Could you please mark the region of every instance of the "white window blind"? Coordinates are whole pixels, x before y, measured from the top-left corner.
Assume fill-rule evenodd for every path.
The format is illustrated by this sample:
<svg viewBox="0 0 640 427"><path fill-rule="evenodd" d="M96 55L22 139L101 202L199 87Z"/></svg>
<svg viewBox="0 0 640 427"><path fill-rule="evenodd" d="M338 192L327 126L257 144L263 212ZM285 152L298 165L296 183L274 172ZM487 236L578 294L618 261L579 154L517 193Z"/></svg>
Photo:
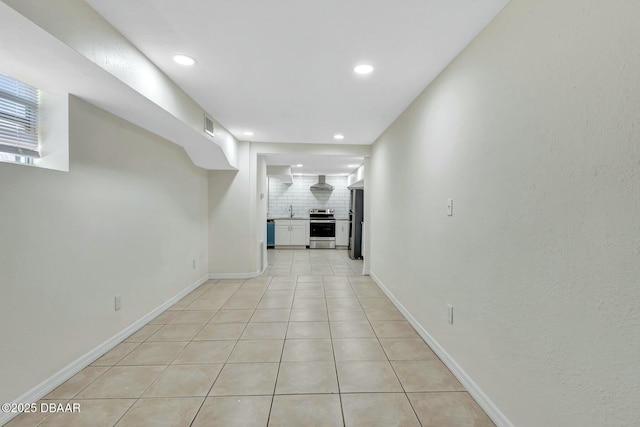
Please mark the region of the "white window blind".
<svg viewBox="0 0 640 427"><path fill-rule="evenodd" d="M4 75L0 74L0 152L8 153L22 156L39 157L38 132L39 91L35 88Z"/></svg>

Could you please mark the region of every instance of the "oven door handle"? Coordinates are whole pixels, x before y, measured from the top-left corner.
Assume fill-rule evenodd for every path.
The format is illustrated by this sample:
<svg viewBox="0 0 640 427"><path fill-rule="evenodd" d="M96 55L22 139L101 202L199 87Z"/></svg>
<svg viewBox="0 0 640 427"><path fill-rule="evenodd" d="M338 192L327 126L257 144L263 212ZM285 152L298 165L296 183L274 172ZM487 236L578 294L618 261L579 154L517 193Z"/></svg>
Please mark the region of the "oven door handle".
<svg viewBox="0 0 640 427"><path fill-rule="evenodd" d="M314 219L309 221L311 222L309 223L334 223L337 221L333 220L318 220Z"/></svg>

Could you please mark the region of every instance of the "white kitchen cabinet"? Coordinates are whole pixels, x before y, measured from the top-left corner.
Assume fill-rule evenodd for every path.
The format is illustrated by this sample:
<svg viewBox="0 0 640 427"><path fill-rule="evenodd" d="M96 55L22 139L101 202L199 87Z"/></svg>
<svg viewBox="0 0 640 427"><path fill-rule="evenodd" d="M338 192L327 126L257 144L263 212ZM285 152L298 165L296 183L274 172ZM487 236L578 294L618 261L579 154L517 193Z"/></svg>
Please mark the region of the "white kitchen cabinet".
<svg viewBox="0 0 640 427"><path fill-rule="evenodd" d="M275 220L275 246L285 246L290 245L290 220Z"/></svg>
<svg viewBox="0 0 640 427"><path fill-rule="evenodd" d="M349 230L349 220L336 220L336 246L348 246Z"/></svg>
<svg viewBox="0 0 640 427"><path fill-rule="evenodd" d="M309 220L305 220L305 227L306 241L305 246L307 246L307 248L310 244L310 222Z"/></svg>
<svg viewBox="0 0 640 427"><path fill-rule="evenodd" d="M309 221L301 220L291 220L291 228L290 245L297 246L307 246L308 234L306 224Z"/></svg>
<svg viewBox="0 0 640 427"><path fill-rule="evenodd" d="M275 246L307 246L309 237L308 226L308 220L297 220L275 220Z"/></svg>

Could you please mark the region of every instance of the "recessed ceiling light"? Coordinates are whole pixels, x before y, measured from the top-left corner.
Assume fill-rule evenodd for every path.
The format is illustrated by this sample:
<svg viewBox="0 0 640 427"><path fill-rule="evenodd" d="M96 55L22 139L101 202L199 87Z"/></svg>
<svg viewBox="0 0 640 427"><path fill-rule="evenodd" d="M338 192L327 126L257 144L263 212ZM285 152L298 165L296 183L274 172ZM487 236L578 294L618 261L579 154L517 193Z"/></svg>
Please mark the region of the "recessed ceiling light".
<svg viewBox="0 0 640 427"><path fill-rule="evenodd" d="M359 64L361 65L357 65L354 69L354 72L358 74L370 74L373 70L373 66L372 66L368 64Z"/></svg>
<svg viewBox="0 0 640 427"><path fill-rule="evenodd" d="M340 140L344 139L344 135L340 134L335 134L334 137L335 138L333 139Z"/></svg>
<svg viewBox="0 0 640 427"><path fill-rule="evenodd" d="M355 164L351 164L347 166L350 168L354 168L360 166Z"/></svg>
<svg viewBox="0 0 640 427"><path fill-rule="evenodd" d="M242 133L246 136L253 136L254 134L254 133L250 131L246 131Z"/></svg>
<svg viewBox="0 0 640 427"><path fill-rule="evenodd" d="M173 56L173 60L178 64L185 66L191 66L195 64L197 62L194 58L187 55L181 54L177 54Z"/></svg>
<svg viewBox="0 0 640 427"><path fill-rule="evenodd" d="M296 164L298 165L294 165L294 167L303 167L303 164Z"/></svg>

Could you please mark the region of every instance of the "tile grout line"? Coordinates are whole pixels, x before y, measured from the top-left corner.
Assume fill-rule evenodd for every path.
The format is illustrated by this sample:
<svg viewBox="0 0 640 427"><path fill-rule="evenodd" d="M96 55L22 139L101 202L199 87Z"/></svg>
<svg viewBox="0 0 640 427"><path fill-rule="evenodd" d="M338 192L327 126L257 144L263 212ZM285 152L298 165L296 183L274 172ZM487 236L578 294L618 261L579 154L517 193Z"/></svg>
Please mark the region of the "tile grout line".
<svg viewBox="0 0 640 427"><path fill-rule="evenodd" d="M207 325L213 324L212 320L221 310L234 310L223 308L226 303L243 290L252 290L247 284L251 280L245 280L238 284L233 283L235 289L229 296L215 297L223 302L220 306L213 308L188 309L198 301L209 300L205 296L211 291L216 289L216 285L222 280L209 281L185 296L189 301L184 303L184 298L165 310L161 315L169 311L178 312L172 317L162 322L154 323L149 322L143 326L157 325L158 329L151 333L140 342L128 341L135 333L121 341L118 345L128 342L133 346L112 364L101 366L88 366L98 368L105 366L106 370L81 388L74 396L78 395L116 367L133 366L141 367L146 366L157 366L163 368L148 386L141 393L137 398L122 398L134 401L115 423L120 422L132 409L139 402L148 398L203 398L202 402L192 419L190 424L194 423L216 382L225 366L229 365L230 358L237 347L258 309L259 303L265 299L271 283L276 276L271 276L267 283L258 283L258 289L262 290L258 304L254 306L248 319L225 360L221 363L222 367L213 380L208 392L203 396L143 396L158 382L160 377L172 366L184 366L188 365L199 366L205 365L209 363L183 364L178 365L174 363L184 352L189 345L196 342L217 341L221 340L199 340L195 339ZM288 268L291 274L296 265L302 260L311 272L310 276L318 276L321 280L324 307L327 314L327 322L334 361L334 372L337 383L342 415L344 425L344 411L342 405L340 387L337 372L337 363L335 357L335 350L328 312L329 308L326 291L324 277L332 277L337 276L336 269L331 266L337 261L337 258L326 257L324 252L321 257L313 258L308 251L305 256L301 258L298 251L293 251L291 255ZM159 364L151 365L147 364L117 365L144 344L178 343L187 343L167 364ZM170 325L177 327L190 324L199 325L189 340L170 340L150 341L152 337ZM293 300L300 290L299 285L307 282L298 282L300 275L296 275L296 284L294 288L294 297L289 306L289 314L281 351L279 365L273 392L271 405L273 405L277 383L288 333L292 320ZM213 315L205 322L198 322L172 323L178 316L197 311L211 311ZM276 255L270 267L274 266L280 254L276 251ZM94 398L102 400L121 399L115 397L113 398ZM345 264L338 267L349 267L350 271L355 272L349 265ZM321 264L317 269L312 268L317 264ZM238 322L221 322L221 324L234 323ZM353 287L348 279L346 283ZM341 253L338 258L345 258ZM39 423L42 424L50 415ZM325 270L330 274L322 274ZM345 276L352 275L345 272ZM308 339L315 339L311 335ZM313 280L307 283L315 283ZM315 393L302 393L306 394L317 394ZM327 393L316 393L322 395Z"/></svg>
<svg viewBox="0 0 640 427"><path fill-rule="evenodd" d="M346 426L346 421L344 413L344 408L342 399L342 395L338 373L337 364L337 360L336 356L333 335L331 329L331 325L329 317L328 308L328 303L326 297L326 290L323 278L323 291L325 294L325 304L327 312L327 321L329 325L330 342L331 342L333 356L334 366L335 373L338 390L338 395L340 406L343 427Z"/></svg>
<svg viewBox="0 0 640 427"><path fill-rule="evenodd" d="M171 366L174 361L185 351L189 344L193 343L195 338L209 322L205 322L202 326L191 339L187 344L171 361L163 371L163 374L167 370L169 366ZM217 380L219 376L222 371L222 367L216 375L212 384L207 393L203 398L202 402L195 413L189 425L192 425L207 399L208 394L213 386ZM194 302L200 299L206 293L214 287L212 287L198 296L194 301ZM141 395L142 396L158 379L162 374L162 372L152 383ZM129 411L137 402L140 398L124 413L123 418ZM208 320L210 321L220 309L219 309L214 312L213 316ZM186 307L185 308L180 312L186 311ZM219 280L214 283L215 284L219 283ZM187 307L191 305L190 303ZM202 364L197 364L200 365ZM224 368L224 363L223 366ZM174 398L176 397L171 397Z"/></svg>
<svg viewBox="0 0 640 427"><path fill-rule="evenodd" d="M132 349L120 358L104 372L81 390L74 396L74 398L84 391L91 385L114 368L118 366L164 366L162 365L117 365L119 363L136 349L140 347L144 343L149 342L153 343L155 341L148 341L151 337L157 333L163 328L168 325L173 318L166 323L165 323L153 334L146 338L143 342L139 343ZM114 426L122 420L126 415L142 398L145 392L155 384L158 379L168 368L175 359L182 353L184 349L177 354L171 360L158 375L141 393L137 398L130 398L135 401L131 405L118 419L113 425ZM201 328L196 333L194 337L198 334L205 324L203 324ZM50 417L50 415L43 420L40 424ZM170 310L170 307L161 314L162 314ZM97 399L103 400L106 398L94 398ZM119 345L125 342L124 340L117 345ZM193 337L187 344L193 341ZM185 310L176 310L182 312ZM84 400L92 400L90 398ZM125 400L129 398L121 398ZM173 342L171 341L163 341L166 342ZM157 342L163 342L162 340ZM175 342L181 342L180 340ZM77 400L83 400L82 398ZM200 298L201 294L198 298Z"/></svg>
<svg viewBox="0 0 640 427"><path fill-rule="evenodd" d="M255 312L255 308L253 314L246 323L243 329L228 355L225 361L216 376L194 416L188 426L192 426L202 409L202 408L209 397L212 390L216 382L219 378L224 368L227 364L230 357L238 343L240 339L240 337L244 332L251 318ZM225 305L228 300L234 296L246 281L245 279L238 287L225 301ZM204 325L208 325L215 315ZM220 308L216 313L220 311L223 308ZM221 281L217 281L216 284L220 282Z"/></svg>
<svg viewBox="0 0 640 427"><path fill-rule="evenodd" d="M422 422L419 417L413 405L408 397L406 390L395 369L385 350L380 341L380 338L377 331L373 327L371 320L367 314L366 310L362 307L366 317L375 335L379 345L382 347L384 353L387 358L387 362L391 368L394 373L396 379L400 385L402 389L402 393L409 404L414 414L416 419L421 426L423 426ZM362 302L354 288L354 292L361 306L362 306Z"/></svg>
<svg viewBox="0 0 640 427"><path fill-rule="evenodd" d="M284 348L286 344L286 338L288 331L293 303L293 299L295 299L295 294L297 287L297 278L296 281L296 288L294 288L294 296L291 302L291 307L289 310L289 315L287 323L287 327L286 329L280 356L280 359L278 363L278 367L274 384L273 391L271 398L271 403L268 414L267 419L267 427L271 419L271 415L275 399L275 395L278 381L279 374L282 362L282 357L284 352ZM270 282L273 280L271 278Z"/></svg>

